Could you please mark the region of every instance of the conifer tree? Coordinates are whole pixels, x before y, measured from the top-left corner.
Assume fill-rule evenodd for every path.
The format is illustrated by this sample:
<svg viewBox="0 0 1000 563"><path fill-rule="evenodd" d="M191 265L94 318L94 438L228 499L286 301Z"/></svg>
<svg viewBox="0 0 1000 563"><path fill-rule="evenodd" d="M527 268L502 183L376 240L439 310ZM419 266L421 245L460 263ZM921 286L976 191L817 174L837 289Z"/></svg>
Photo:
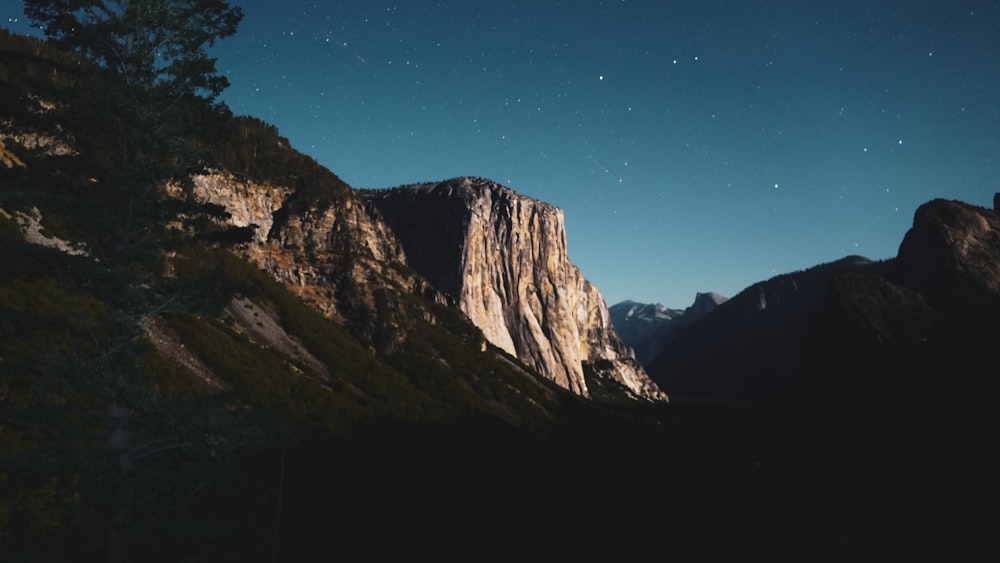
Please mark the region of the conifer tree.
<svg viewBox="0 0 1000 563"><path fill-rule="evenodd" d="M163 87L176 95L195 94L213 98L228 86L227 80L216 73L215 60L207 56L206 49L216 41L234 34L243 15L241 10L221 0L24 0L24 12L46 35L60 46L81 54L117 76L124 84L144 88Z"/></svg>
<svg viewBox="0 0 1000 563"><path fill-rule="evenodd" d="M227 85L205 50L217 40L234 34L243 12L221 0L24 0L25 14L55 43L90 60L96 67L88 82L79 85L74 102L59 107L56 118L72 124L74 133L86 136L86 143L79 144L86 157L100 163L93 197L101 200L113 233L102 247L93 249L102 260L108 286L119 287L105 314L112 329L100 337L92 357L78 363L79 375L104 409L104 450L93 459L105 459L101 481L106 492L104 536L108 562L129 560L130 546L139 543L132 520L143 504L165 495L175 484L157 479L155 464L168 455L202 456L219 451L219 437L182 414L135 374L135 348L142 339L146 318L170 306L172 298L164 295L143 264L164 251L171 224L206 209L165 200L161 189L168 181L184 185L205 163L194 148L183 118L191 113L221 111L213 102ZM220 421L218 428L230 426L231 421ZM145 488L156 480L152 495Z"/></svg>
<svg viewBox="0 0 1000 563"><path fill-rule="evenodd" d="M228 85L227 79L216 71L215 60L207 55L207 48L219 40L233 35L243 15L241 10L221 0L25 0L25 13L56 45L88 58L99 69L90 84L80 86L86 101L83 107L69 107L82 130L98 129L101 133L90 149L105 163L104 191L116 230L113 241L104 249L109 260L117 253L149 242L162 225L182 214L192 216L191 209L179 210L176 205L163 205L156 191L168 180L184 186L205 162L193 149L182 117L188 112L224 111L224 107L210 105Z"/></svg>

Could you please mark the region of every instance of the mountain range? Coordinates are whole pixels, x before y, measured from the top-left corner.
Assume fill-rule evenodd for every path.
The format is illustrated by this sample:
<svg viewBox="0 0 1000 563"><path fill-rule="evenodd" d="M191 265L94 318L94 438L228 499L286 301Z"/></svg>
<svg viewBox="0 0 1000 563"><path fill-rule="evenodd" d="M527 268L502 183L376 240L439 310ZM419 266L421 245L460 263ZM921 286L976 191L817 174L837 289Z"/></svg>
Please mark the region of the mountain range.
<svg viewBox="0 0 1000 563"><path fill-rule="evenodd" d="M0 560L107 560L124 549L133 560L304 560L317 556L453 555L647 556L649 547L711 555L851 556L905 552L903 541L933 524L921 540L951 540L934 514L977 490L995 420L983 399L1000 305L1000 214L965 203L937 199L920 207L895 259L879 263L855 256L757 283L730 299L706 292L684 312L626 302L608 309L599 292L568 259L562 211L483 178L468 177L360 192L291 147L273 126L194 99L170 105L169 142L134 131L127 167L122 165L122 124L150 112L125 103L137 116L114 114L90 64L47 43L0 32L0 469ZM933 485L957 463L968 477L943 489Z"/></svg>
<svg viewBox="0 0 1000 563"><path fill-rule="evenodd" d="M810 385L817 366L811 352L847 338L851 345L844 348L853 349L859 344L849 337L863 335L880 344L915 338L922 339L963 309L967 312L991 310L997 295L1000 257L996 244L997 208L987 209L956 201L934 200L920 207L895 259L876 262L856 255L755 283L727 301L713 300L698 315L628 301L611 307L612 317L626 344L632 347L654 381L671 396L705 399L760 399L790 392L801 384ZM854 316L850 328L841 325L845 314ZM955 334L968 332L969 326L947 328ZM829 325L836 317L839 330L831 330Z"/></svg>
<svg viewBox="0 0 1000 563"><path fill-rule="evenodd" d="M820 306L836 273L847 270L875 271L884 266L859 256L850 256L837 261L816 266L800 272L785 274L752 285L730 299L710 309L702 308L707 313L693 318L685 325L670 327L667 337L656 341L644 365L662 387L682 396L719 399L737 399L758 398L789 389L797 375L805 349L809 317Z"/></svg>
<svg viewBox="0 0 1000 563"><path fill-rule="evenodd" d="M697 293L694 303L686 309L670 309L660 304L643 304L627 300L609 307L612 323L623 342L631 348L637 360L645 367L649 366L667 344L682 331L726 301L726 297L713 292Z"/></svg>

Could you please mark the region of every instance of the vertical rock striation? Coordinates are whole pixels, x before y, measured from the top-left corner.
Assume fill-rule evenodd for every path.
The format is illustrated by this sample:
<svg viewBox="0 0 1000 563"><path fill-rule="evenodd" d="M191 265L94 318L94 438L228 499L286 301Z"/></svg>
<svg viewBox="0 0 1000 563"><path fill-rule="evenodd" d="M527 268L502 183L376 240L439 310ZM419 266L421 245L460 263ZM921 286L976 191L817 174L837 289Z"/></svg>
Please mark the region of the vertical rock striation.
<svg viewBox="0 0 1000 563"><path fill-rule="evenodd" d="M362 193L361 198L388 224L401 242L409 265L445 294L479 327L490 342L521 360L561 386L586 397L590 394L584 372L589 367L599 379L616 383L635 396L656 400L666 399L617 337L601 294L568 259L562 210L523 196L486 179L460 178L451 180Z"/></svg>

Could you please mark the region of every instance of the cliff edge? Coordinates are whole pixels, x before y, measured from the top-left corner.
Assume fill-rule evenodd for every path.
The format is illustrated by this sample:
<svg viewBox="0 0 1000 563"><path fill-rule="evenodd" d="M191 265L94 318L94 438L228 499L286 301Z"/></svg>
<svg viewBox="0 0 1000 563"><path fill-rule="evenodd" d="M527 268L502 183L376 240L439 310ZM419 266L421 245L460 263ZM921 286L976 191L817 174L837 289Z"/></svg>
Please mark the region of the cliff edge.
<svg viewBox="0 0 1000 563"><path fill-rule="evenodd" d="M363 191L360 196L372 212L382 218L402 244L407 263L452 300L484 334L491 343L523 361L559 385L583 396L591 396L585 373L590 371L603 383L619 384L632 395L653 400L667 399L616 335L605 303L598 289L588 282L568 259L562 210L553 206L521 195L489 180L464 177L436 183L417 184L388 190Z"/></svg>

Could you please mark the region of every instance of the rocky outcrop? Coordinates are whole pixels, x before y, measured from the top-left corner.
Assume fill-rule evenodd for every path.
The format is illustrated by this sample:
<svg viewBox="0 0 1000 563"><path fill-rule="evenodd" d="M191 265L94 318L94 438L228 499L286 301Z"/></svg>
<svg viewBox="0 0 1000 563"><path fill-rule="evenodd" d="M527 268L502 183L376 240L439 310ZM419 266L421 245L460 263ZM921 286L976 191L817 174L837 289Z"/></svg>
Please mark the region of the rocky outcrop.
<svg viewBox="0 0 1000 563"><path fill-rule="evenodd" d="M377 288L386 283L408 284L408 280L391 265L406 262L402 250L390 231L381 223L372 219L351 191L347 191L333 204L318 201L305 203L296 200L296 191L286 186L241 179L229 174L217 173L197 176L193 178L193 195L196 200L222 206L230 216L226 222L233 227L253 227L252 241L239 247L238 252L284 283L329 317L339 319L360 306L374 308L374 294ZM342 303L348 292L353 303Z"/></svg>
<svg viewBox="0 0 1000 563"><path fill-rule="evenodd" d="M488 340L554 382L581 395L589 396L585 369L604 381L613 382L628 394L649 399L666 399L616 335L601 295L567 259L562 211L485 180L465 179L360 195L348 189L338 195L335 202L306 200L293 188L217 173L194 177L191 195L198 201L221 205L228 213L227 225L253 229L252 240L237 247L238 252L287 285L329 317L344 321L365 314L379 316L376 294L387 295L379 290L392 286L397 293L418 292L443 302L448 298L468 316ZM413 276L407 265L423 276ZM394 339L404 338L402 328Z"/></svg>
<svg viewBox="0 0 1000 563"><path fill-rule="evenodd" d="M989 210L958 201L938 199L921 205L915 213L913 225L901 243L892 273L894 281L932 296L946 294L967 293L1000 296L1000 217Z"/></svg>
<svg viewBox="0 0 1000 563"><path fill-rule="evenodd" d="M606 305L597 288L588 282L567 257L563 215L561 209L520 195L505 187L483 179L461 178L438 183L421 184L388 190L363 192L360 197L386 222L403 245L409 265L447 296L477 325L491 343L523 361L554 382L583 396L590 395L584 371L592 368L597 376L618 383L635 396L651 399L666 399L615 334Z"/></svg>
<svg viewBox="0 0 1000 563"><path fill-rule="evenodd" d="M15 221L19 226L24 240L29 243L55 249L70 255L87 255L87 251L83 245L64 240L46 233L42 225L42 216L37 207L32 207L30 213L18 212L11 214L0 208L0 217Z"/></svg>
<svg viewBox="0 0 1000 563"><path fill-rule="evenodd" d="M5 148L2 138L0 138L0 164L6 168L12 168L17 167L24 168L25 166L23 162L14 153L10 152Z"/></svg>

